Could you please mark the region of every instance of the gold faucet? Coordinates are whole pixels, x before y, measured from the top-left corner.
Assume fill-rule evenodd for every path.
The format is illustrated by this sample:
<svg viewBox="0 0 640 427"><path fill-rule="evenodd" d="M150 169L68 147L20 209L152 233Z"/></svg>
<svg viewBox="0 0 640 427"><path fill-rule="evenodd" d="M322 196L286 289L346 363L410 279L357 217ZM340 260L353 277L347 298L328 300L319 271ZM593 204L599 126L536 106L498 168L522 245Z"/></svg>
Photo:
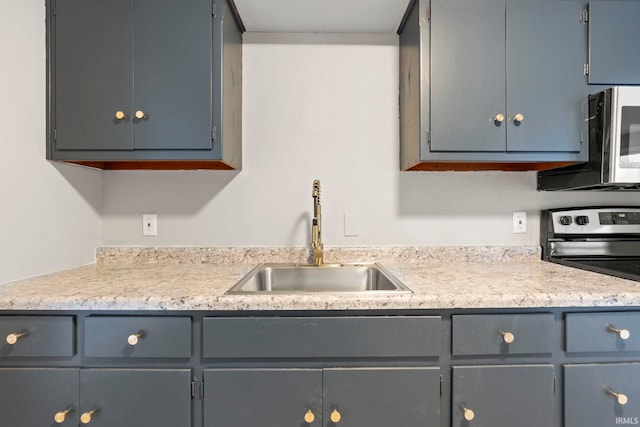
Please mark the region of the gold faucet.
<svg viewBox="0 0 640 427"><path fill-rule="evenodd" d="M323 256L323 248L321 226L321 212L320 189L320 181L316 179L313 182L312 196L314 200L314 216L312 221L311 238L311 245L313 252L314 265L319 266L324 263Z"/></svg>

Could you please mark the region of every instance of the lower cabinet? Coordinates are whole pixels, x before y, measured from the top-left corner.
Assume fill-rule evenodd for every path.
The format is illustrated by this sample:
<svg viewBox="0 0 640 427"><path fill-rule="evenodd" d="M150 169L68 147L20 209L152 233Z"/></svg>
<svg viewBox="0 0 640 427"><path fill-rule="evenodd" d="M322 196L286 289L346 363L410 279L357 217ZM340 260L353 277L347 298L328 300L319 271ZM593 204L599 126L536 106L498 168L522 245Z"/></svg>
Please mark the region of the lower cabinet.
<svg viewBox="0 0 640 427"><path fill-rule="evenodd" d="M440 427L440 368L336 368L314 369L206 369L204 375L204 427L244 427L255 426L268 427L297 426L384 427L394 426L411 427Z"/></svg>
<svg viewBox="0 0 640 427"><path fill-rule="evenodd" d="M565 383L564 392L565 410L564 415L565 427L603 427L640 424L640 388L638 384L640 377L640 363L600 363L596 364L564 365L564 379Z"/></svg>
<svg viewBox="0 0 640 427"><path fill-rule="evenodd" d="M0 410L3 415L2 426L37 427L58 425L67 426L77 426L81 423L107 427L174 427L191 425L191 369L86 369L64 368L0 368Z"/></svg>
<svg viewBox="0 0 640 427"><path fill-rule="evenodd" d="M458 427L538 427L553 426L554 400L554 365L496 365L494 366L459 366L453 368L452 413L452 427Z"/></svg>

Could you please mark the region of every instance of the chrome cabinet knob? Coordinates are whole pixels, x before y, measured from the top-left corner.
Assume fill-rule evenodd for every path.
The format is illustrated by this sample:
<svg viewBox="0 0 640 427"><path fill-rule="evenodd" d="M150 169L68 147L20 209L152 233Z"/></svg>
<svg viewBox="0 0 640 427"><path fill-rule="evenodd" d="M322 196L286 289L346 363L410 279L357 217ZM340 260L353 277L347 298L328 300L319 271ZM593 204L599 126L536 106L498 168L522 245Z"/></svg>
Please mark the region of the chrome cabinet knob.
<svg viewBox="0 0 640 427"><path fill-rule="evenodd" d="M20 333L12 333L8 334L6 338L6 342L11 345L15 345L21 337L25 336L28 334L26 332L22 332Z"/></svg>
<svg viewBox="0 0 640 427"><path fill-rule="evenodd" d="M500 333L502 336L504 342L508 344L510 344L514 342L515 338L514 334L512 332L506 331L500 331Z"/></svg>
<svg viewBox="0 0 640 427"><path fill-rule="evenodd" d="M147 116L146 115L143 110L139 110L135 112L135 117L138 119L143 119Z"/></svg>
<svg viewBox="0 0 640 427"><path fill-rule="evenodd" d="M608 325L607 328L608 330L617 334L622 340L626 340L630 338L630 331L626 329L618 329L611 325Z"/></svg>

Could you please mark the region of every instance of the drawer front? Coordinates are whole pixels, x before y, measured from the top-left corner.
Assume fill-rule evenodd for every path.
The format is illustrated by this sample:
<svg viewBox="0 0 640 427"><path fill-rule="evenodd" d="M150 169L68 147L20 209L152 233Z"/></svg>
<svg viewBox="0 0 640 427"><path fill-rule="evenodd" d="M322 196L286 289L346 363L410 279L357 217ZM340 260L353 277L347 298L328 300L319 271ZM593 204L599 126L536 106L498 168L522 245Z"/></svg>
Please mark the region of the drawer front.
<svg viewBox="0 0 640 427"><path fill-rule="evenodd" d="M483 427L510 426L525 427L546 427L554 425L554 366L546 365L506 365L453 367L452 372L452 426Z"/></svg>
<svg viewBox="0 0 640 427"><path fill-rule="evenodd" d="M321 358L332 357L336 358L351 357L438 357L441 346L441 320L439 316L414 317L409 315L395 317L342 317L338 318L322 317L302 318L298 317L282 318L257 317L253 318L205 318L203 326L203 356L209 358Z"/></svg>
<svg viewBox="0 0 640 427"><path fill-rule="evenodd" d="M564 375L565 427L611 427L628 424L635 425L640 424L640 388L637 383L640 376L640 363L621 363L617 364L564 365Z"/></svg>
<svg viewBox="0 0 640 427"><path fill-rule="evenodd" d="M512 315L508 314L486 315L452 315L452 355L497 355L520 354L541 354L553 352L554 326L554 319L553 314L540 313L542 314L524 314Z"/></svg>
<svg viewBox="0 0 640 427"><path fill-rule="evenodd" d="M607 313L572 313L566 315L566 352L611 352L640 351L640 312L617 313L609 312Z"/></svg>
<svg viewBox="0 0 640 427"><path fill-rule="evenodd" d="M119 357L142 358L189 358L192 353L192 338L191 317L148 317L144 316L118 317L96 316L87 318L85 324L85 356L90 357Z"/></svg>
<svg viewBox="0 0 640 427"><path fill-rule="evenodd" d="M0 336L2 340L0 344L0 357L72 357L75 353L75 329L73 316L1 316L0 321Z"/></svg>

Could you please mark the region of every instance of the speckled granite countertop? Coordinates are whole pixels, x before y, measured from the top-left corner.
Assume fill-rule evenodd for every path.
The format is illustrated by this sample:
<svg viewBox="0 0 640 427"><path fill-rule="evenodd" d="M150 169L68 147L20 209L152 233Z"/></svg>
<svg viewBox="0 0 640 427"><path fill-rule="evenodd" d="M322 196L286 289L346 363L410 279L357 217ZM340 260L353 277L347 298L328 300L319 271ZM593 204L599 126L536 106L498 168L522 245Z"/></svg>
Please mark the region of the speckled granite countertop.
<svg viewBox="0 0 640 427"><path fill-rule="evenodd" d="M99 248L97 264L0 285L0 310L325 310L496 308L571 307L607 307L640 306L640 283L540 261L536 247L460 247L456 248L391 248L371 250L362 248L338 249L327 253L329 263L339 257L342 262L379 261L414 292L410 294L366 296L347 294L241 295L225 295L226 291L239 280L259 262L304 261L307 255L306 249L276 249L148 248Z"/></svg>

